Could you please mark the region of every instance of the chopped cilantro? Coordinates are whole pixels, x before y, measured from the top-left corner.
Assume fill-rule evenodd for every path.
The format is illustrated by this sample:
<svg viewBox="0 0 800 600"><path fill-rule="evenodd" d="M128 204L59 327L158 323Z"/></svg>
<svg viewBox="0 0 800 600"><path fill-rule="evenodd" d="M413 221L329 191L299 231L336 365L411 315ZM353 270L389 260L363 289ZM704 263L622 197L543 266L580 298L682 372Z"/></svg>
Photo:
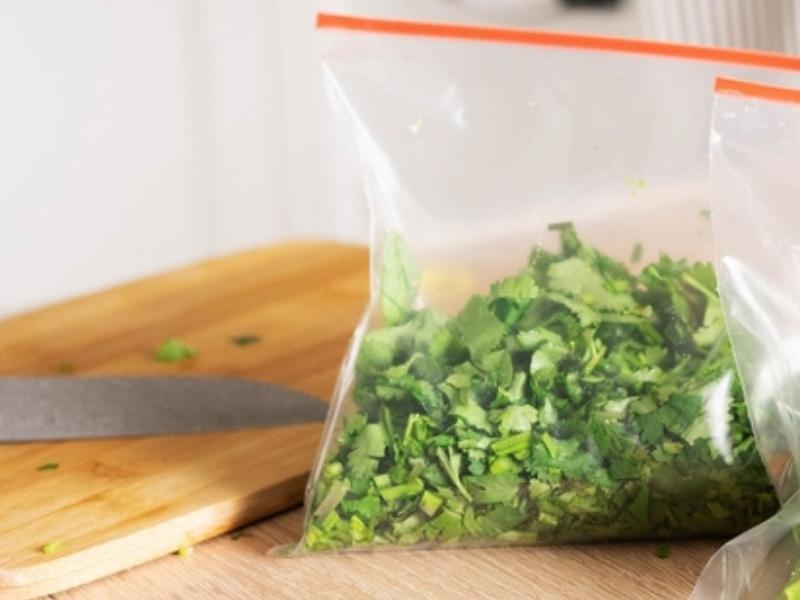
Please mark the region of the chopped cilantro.
<svg viewBox="0 0 800 600"><path fill-rule="evenodd" d="M549 252L537 247L523 271L494 283L486 295L474 295L453 318L415 307L419 272L404 241L394 233L385 241L380 297L385 322L366 335L357 357L350 409L312 491L312 507L303 543L310 550L429 543L537 543L736 534L771 515L778 506L755 446L723 321L712 266L663 256L634 275L621 263L582 243L570 222L550 226L561 238L561 251ZM730 449L719 450L706 422L705 397L727 397Z"/></svg>
<svg viewBox="0 0 800 600"><path fill-rule="evenodd" d="M663 560L668 558L670 555L670 548L666 545L661 545L657 546L655 553L656 557Z"/></svg>
<svg viewBox="0 0 800 600"><path fill-rule="evenodd" d="M645 188L646 184L645 180L640 178L628 177L625 181L631 195L636 195L636 192Z"/></svg>
<svg viewBox="0 0 800 600"><path fill-rule="evenodd" d="M49 463L45 463L37 467L36 470L40 472L49 471L53 471L59 469L60 463L50 462Z"/></svg>
<svg viewBox="0 0 800 600"><path fill-rule="evenodd" d="M241 528L231 532L229 535L229 538L234 541L236 541L244 537L249 537L250 535L246 528Z"/></svg>
<svg viewBox="0 0 800 600"><path fill-rule="evenodd" d="M189 359L197 355L197 350L176 339L168 339L159 346L155 353L155 359L160 362L177 362Z"/></svg>
<svg viewBox="0 0 800 600"><path fill-rule="evenodd" d="M41 547L41 552L46 555L54 555L58 553L63 549L64 545L61 541L50 541Z"/></svg>
<svg viewBox="0 0 800 600"><path fill-rule="evenodd" d="M547 226L549 231L560 231L572 229L574 226L572 222L567 221L563 222L552 223Z"/></svg>
<svg viewBox="0 0 800 600"><path fill-rule="evenodd" d="M404 239L398 233L394 232L387 236L383 253L384 258L381 270L381 275L383 283L381 287L381 306L386 323L390 325L404 320L411 311L418 292L420 273L410 249Z"/></svg>
<svg viewBox="0 0 800 600"><path fill-rule="evenodd" d="M642 259L644 248L643 250L643 245L638 241L634 246L631 253L630 260L631 263L638 263Z"/></svg>
<svg viewBox="0 0 800 600"><path fill-rule="evenodd" d="M231 343L238 346L246 346L258 343L262 340L259 336L250 334L246 334L244 335L240 335L234 336L230 338Z"/></svg>
<svg viewBox="0 0 800 600"><path fill-rule="evenodd" d="M74 364L67 362L62 362L57 365L56 369L58 373L66 375L72 374L77 370Z"/></svg>

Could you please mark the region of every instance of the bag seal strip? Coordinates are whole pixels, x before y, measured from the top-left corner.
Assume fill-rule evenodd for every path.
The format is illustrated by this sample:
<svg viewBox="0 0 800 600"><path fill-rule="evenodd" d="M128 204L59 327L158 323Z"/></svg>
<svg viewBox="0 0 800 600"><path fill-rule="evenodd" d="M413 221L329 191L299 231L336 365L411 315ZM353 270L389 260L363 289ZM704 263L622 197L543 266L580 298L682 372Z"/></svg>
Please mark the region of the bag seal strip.
<svg viewBox="0 0 800 600"><path fill-rule="evenodd" d="M553 32L526 29L489 27L454 24L383 19L324 13L318 13L316 26L320 29L339 29L380 34L400 35L512 44L546 46L573 49L640 54L692 60L727 63L768 68L800 71L800 57L772 53L723 48L718 48L622 38Z"/></svg>
<svg viewBox="0 0 800 600"><path fill-rule="evenodd" d="M746 81L718 77L715 81L714 91L718 94L741 96L757 99L795 104L800 104L800 90L796 89L779 87L767 85Z"/></svg>

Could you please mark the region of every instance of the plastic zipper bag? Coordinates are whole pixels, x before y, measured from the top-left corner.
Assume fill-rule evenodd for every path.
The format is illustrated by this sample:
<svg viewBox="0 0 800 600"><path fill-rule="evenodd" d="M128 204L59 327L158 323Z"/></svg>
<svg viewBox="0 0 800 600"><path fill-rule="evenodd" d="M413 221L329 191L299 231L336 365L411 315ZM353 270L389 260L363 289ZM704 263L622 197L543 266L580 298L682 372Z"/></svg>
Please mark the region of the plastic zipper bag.
<svg viewBox="0 0 800 600"><path fill-rule="evenodd" d="M710 561L697 584L694 599L800 598L800 547L796 536L800 526L800 498L797 494L800 447L797 418L800 413L800 236L800 109L800 91L720 78L716 85L711 138L712 203L720 295L759 450L784 508L775 517L726 544Z"/></svg>
<svg viewBox="0 0 800 600"><path fill-rule="evenodd" d="M797 80L800 60L772 55L550 33L320 15L324 86L360 171L371 210L372 299L345 361L317 461L309 482L304 536L297 551L444 545L550 543L739 533L774 513L776 502L753 441L716 293L709 222L707 135L712 81L718 71L778 82Z"/></svg>

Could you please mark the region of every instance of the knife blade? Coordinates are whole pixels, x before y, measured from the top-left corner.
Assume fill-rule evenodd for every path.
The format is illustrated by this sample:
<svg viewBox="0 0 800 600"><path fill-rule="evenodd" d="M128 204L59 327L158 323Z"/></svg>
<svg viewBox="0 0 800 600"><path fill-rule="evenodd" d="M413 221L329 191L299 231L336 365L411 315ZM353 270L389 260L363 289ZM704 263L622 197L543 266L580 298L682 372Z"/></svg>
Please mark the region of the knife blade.
<svg viewBox="0 0 800 600"><path fill-rule="evenodd" d="M0 442L24 442L182 434L280 426L324 420L327 412L326 403L302 393L272 384L226 377L10 377L0 378Z"/></svg>

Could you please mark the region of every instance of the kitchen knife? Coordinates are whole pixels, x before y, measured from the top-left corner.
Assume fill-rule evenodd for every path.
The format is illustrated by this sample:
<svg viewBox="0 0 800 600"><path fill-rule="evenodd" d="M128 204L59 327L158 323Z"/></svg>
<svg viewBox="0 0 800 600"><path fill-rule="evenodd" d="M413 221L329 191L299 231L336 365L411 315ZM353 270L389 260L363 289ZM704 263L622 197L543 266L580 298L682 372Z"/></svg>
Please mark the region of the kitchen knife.
<svg viewBox="0 0 800 600"><path fill-rule="evenodd" d="M143 377L0 377L0 442L47 441L180 434L271 427L325 420L327 404L305 394L267 383L224 377Z"/></svg>

